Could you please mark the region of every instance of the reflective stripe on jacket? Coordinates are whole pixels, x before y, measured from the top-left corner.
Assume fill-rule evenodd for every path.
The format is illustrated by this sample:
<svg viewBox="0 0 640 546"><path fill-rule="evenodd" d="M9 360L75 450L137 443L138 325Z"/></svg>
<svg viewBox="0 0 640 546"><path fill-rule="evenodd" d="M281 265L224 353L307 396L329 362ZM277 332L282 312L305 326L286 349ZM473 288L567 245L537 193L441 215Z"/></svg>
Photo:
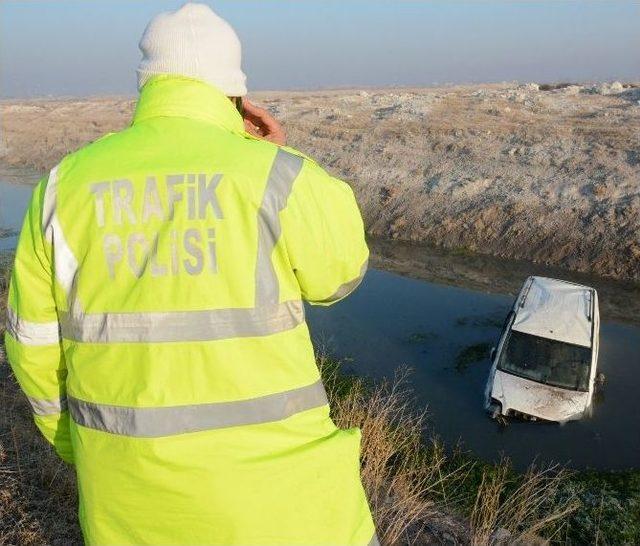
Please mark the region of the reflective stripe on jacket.
<svg viewBox="0 0 640 546"><path fill-rule="evenodd" d="M80 497L80 519L87 544L367 544L375 538L373 524L359 476L359 430L339 430L332 422L304 317L303 301L328 305L348 295L362 279L368 258L361 218L350 188L298 153L248 136L232 103L216 89L196 80L160 75L143 87L131 128L109 135L66 157L35 189L19 241L9 295L6 347L10 363L33 408L35 423L64 459L76 464Z"/></svg>

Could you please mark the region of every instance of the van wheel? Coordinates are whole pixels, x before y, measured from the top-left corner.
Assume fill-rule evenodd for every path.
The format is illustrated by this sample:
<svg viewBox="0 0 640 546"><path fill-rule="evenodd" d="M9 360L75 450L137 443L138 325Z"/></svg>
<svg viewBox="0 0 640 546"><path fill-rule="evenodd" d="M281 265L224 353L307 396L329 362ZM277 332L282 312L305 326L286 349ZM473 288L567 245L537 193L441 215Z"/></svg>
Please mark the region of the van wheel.
<svg viewBox="0 0 640 546"><path fill-rule="evenodd" d="M500 404L495 402L492 402L488 407L488 411L493 419L496 419L500 414L501 416L501 409L502 409Z"/></svg>

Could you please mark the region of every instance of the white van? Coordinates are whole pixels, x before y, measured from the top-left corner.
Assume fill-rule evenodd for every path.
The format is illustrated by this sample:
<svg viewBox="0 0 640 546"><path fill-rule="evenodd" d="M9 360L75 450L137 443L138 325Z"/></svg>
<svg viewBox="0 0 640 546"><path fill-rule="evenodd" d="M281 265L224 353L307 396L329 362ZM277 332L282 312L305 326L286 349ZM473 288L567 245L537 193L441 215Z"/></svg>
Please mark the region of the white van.
<svg viewBox="0 0 640 546"><path fill-rule="evenodd" d="M596 289L560 280L533 276L526 280L507 318L497 348L492 349L492 366L486 391L486 409L494 415L516 416L531 420L542 420L560 422L577 419L590 412L596 375L599 341L599 313Z"/></svg>

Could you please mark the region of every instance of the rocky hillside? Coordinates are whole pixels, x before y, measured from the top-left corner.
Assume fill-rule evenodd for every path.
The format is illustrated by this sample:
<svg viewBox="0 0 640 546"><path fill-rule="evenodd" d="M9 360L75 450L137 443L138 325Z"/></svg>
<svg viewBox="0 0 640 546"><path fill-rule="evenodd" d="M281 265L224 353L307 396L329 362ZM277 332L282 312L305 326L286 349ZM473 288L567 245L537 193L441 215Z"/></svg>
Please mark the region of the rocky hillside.
<svg viewBox="0 0 640 546"><path fill-rule="evenodd" d="M640 280L640 86L615 84L577 85L502 84L421 89L258 93L254 100L269 107L286 125L291 145L316 158L334 174L351 182L357 196L370 234L385 238L427 242L439 246L512 258L521 258L610 277ZM105 133L127 125L134 105L131 99L103 98L83 100L39 100L1 103L4 130L0 152L3 161L45 169L56 163L63 154Z"/></svg>

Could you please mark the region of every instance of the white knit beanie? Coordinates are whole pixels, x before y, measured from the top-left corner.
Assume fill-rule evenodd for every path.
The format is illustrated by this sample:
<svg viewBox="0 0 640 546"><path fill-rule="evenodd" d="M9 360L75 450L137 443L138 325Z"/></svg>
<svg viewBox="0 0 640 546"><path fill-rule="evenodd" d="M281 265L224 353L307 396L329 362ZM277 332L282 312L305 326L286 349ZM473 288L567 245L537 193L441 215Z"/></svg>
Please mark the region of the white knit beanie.
<svg viewBox="0 0 640 546"><path fill-rule="evenodd" d="M246 77L241 68L241 45L237 35L231 26L216 14L207 5L196 3L187 3L175 12L163 12L154 17L147 26L139 44L143 57L137 69L139 90L153 76L159 74L172 74L195 78L210 83L230 97L247 95Z"/></svg>

